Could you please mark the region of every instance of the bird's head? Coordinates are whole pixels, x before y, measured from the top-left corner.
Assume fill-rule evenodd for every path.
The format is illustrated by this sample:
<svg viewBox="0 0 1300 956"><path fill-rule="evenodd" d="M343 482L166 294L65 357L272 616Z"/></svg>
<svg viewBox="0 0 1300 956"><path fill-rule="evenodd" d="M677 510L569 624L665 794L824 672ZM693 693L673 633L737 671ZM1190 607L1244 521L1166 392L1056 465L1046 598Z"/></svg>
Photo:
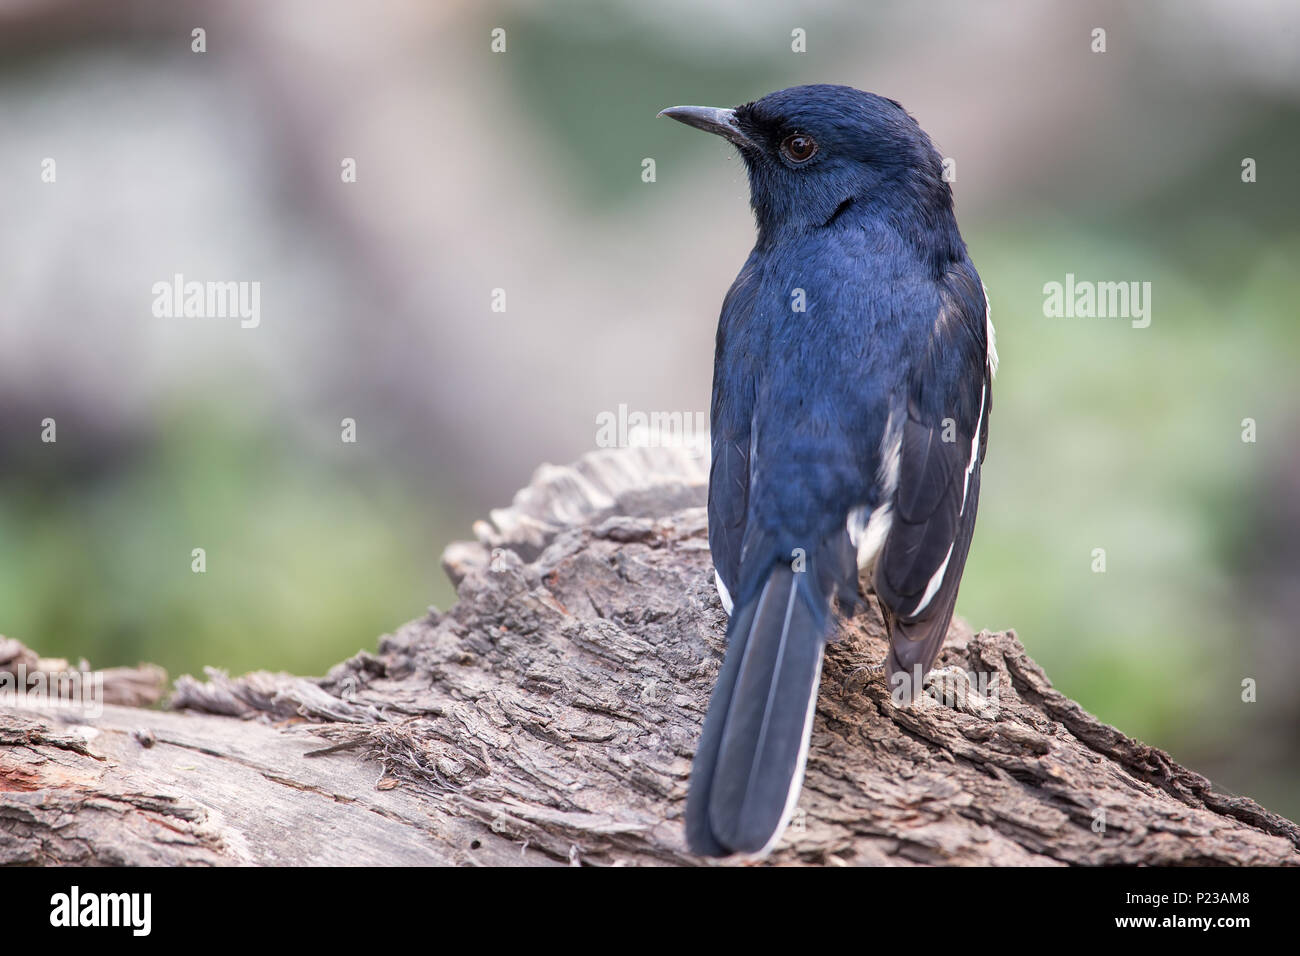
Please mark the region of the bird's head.
<svg viewBox="0 0 1300 956"><path fill-rule="evenodd" d="M748 169L752 204L761 234L816 228L833 223L852 208L857 214L878 215L945 234L952 220L952 194L942 175L942 159L914 119L895 101L844 86L816 85L785 89L733 109L681 106L663 110L660 115L724 137L736 145Z"/></svg>

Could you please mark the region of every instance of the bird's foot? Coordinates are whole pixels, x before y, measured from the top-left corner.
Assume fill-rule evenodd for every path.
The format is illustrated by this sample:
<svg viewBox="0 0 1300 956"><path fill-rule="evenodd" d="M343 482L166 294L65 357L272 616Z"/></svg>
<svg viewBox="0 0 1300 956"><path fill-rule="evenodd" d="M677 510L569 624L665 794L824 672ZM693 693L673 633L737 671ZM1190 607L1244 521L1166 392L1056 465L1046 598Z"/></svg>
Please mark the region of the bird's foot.
<svg viewBox="0 0 1300 956"><path fill-rule="evenodd" d="M858 692L872 680L883 675L885 671L885 666L883 660L881 663L861 665L855 668L846 675L841 686L841 696L851 692Z"/></svg>
<svg viewBox="0 0 1300 956"><path fill-rule="evenodd" d="M918 696L918 703L924 705L932 702L985 719L994 719L998 712L998 703L995 693L982 694L974 685L969 674L960 667L951 666L929 671L924 681L925 693Z"/></svg>

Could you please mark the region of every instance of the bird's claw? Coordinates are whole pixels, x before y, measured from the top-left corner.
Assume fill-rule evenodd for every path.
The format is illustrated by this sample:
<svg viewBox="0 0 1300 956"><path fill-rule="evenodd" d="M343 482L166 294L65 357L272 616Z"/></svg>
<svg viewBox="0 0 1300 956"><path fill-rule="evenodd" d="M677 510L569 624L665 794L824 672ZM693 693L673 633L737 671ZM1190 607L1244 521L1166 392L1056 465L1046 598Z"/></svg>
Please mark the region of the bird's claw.
<svg viewBox="0 0 1300 956"><path fill-rule="evenodd" d="M852 669L843 680L841 687L841 695L859 691L872 680L883 675L885 670L884 663L860 665Z"/></svg>
<svg viewBox="0 0 1300 956"><path fill-rule="evenodd" d="M985 719L995 718L998 711L996 687L991 688L988 695L982 695L972 682L968 673L960 667L951 666L931 671L924 678L924 694L918 695L916 703L922 707L934 703Z"/></svg>

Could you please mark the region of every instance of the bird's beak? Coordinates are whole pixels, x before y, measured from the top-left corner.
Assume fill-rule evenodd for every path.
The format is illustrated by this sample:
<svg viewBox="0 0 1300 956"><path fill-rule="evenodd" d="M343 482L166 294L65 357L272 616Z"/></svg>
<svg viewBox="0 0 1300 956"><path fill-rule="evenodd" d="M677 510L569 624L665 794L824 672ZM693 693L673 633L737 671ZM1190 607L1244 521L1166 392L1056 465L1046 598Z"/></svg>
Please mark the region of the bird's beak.
<svg viewBox="0 0 1300 956"><path fill-rule="evenodd" d="M657 116L665 116L707 132L722 136L738 146L754 146L753 141L739 128L735 110L697 106L677 106L662 110Z"/></svg>

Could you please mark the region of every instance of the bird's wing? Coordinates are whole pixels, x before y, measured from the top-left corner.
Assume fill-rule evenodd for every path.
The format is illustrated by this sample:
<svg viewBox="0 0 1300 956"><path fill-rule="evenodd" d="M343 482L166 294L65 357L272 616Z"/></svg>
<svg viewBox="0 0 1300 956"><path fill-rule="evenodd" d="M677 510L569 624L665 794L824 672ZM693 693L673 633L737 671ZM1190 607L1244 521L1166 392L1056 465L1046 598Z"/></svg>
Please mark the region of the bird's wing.
<svg viewBox="0 0 1300 956"><path fill-rule="evenodd" d="M940 310L925 351L913 370L897 442L897 480L892 498L889 530L875 567L875 589L890 628L891 647L886 666L892 681L898 672L907 674L906 694L913 692L917 667L922 677L937 657L951 619L975 521L978 499L980 466L984 456L991 403L991 379L996 362L986 296L974 268L964 264L945 275Z"/></svg>
<svg viewBox="0 0 1300 956"><path fill-rule="evenodd" d="M749 501L751 457L751 429L754 399L754 380L747 356L729 345L736 337L736 332L751 316L758 284L752 255L730 289L723 304L717 335L711 415L711 463L708 496L709 541L721 597L730 614L731 596L738 591L742 542L744 538Z"/></svg>

